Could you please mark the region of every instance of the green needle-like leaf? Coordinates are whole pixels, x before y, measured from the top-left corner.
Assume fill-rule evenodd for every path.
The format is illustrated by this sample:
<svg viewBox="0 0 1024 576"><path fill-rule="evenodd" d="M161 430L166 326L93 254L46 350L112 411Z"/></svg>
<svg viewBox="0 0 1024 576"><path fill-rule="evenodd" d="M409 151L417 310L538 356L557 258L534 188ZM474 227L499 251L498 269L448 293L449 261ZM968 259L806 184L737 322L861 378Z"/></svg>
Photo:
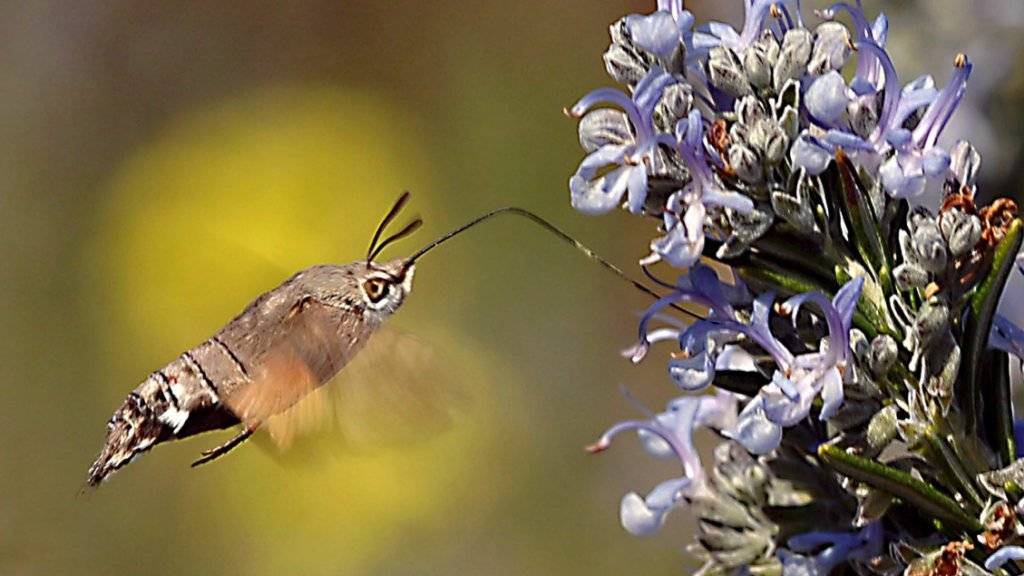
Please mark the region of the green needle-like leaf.
<svg viewBox="0 0 1024 576"><path fill-rule="evenodd" d="M988 366L986 355L990 354L987 348L988 339L998 302L1013 266L1015 256L1020 249L1024 224L1020 219L1015 219L1010 225L1004 237L995 250L989 272L970 297L970 310L964 326L962 342L962 369L956 391L956 397L964 416L967 435L977 432L978 402L980 394L986 393L985 419L1012 423L1012 408L1009 402L999 401L1000 397L1007 395L1008 391L997 390L1002 386L1008 386L1008 382L989 381L983 382ZM1008 441L996 440L997 448L1006 463L1013 460L1014 454L1008 449L1013 446L1012 432Z"/></svg>
<svg viewBox="0 0 1024 576"><path fill-rule="evenodd" d="M962 531L973 533L979 532L983 529L978 520L966 512L952 499L925 482L917 479L907 473L871 460L850 454L838 447L825 444L818 447L818 454L825 463L841 474L886 492L910 505L915 506L926 515L930 515Z"/></svg>
<svg viewBox="0 0 1024 576"><path fill-rule="evenodd" d="M842 191L840 204L850 228L855 249L862 261L874 271L886 294L891 294L893 290L890 273L891 266L878 223L866 190L848 156L841 150L836 153L836 165L838 169L838 185Z"/></svg>

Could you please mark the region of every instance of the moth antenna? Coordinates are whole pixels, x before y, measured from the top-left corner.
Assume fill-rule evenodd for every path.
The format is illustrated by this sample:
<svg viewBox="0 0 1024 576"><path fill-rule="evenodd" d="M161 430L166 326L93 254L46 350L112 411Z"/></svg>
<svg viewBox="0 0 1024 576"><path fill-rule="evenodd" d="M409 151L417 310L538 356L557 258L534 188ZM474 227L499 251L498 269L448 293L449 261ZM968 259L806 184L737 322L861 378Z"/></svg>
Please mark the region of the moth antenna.
<svg viewBox="0 0 1024 576"><path fill-rule="evenodd" d="M646 285L632 278L619 268L553 224L536 214L528 210L513 206L509 206L496 209L479 216L432 241L409 257L404 264L406 268L414 264L419 258L445 242L477 225L494 217L504 214L517 215L535 223L547 231L580 251L585 255L630 284L637 289L657 300L663 296ZM670 307L696 320L702 320L702 317L673 303Z"/></svg>
<svg viewBox="0 0 1024 576"><path fill-rule="evenodd" d="M389 245L396 241L406 237L410 235L422 226L423 220L417 217L398 232L390 236L380 243L372 252L368 254L368 261L372 261L379 254Z"/></svg>
<svg viewBox="0 0 1024 576"><path fill-rule="evenodd" d="M411 195L409 191L403 191L392 207L379 224L373 236L367 252L367 262L371 261L376 254L380 251L375 249L378 241L386 228L408 202Z"/></svg>

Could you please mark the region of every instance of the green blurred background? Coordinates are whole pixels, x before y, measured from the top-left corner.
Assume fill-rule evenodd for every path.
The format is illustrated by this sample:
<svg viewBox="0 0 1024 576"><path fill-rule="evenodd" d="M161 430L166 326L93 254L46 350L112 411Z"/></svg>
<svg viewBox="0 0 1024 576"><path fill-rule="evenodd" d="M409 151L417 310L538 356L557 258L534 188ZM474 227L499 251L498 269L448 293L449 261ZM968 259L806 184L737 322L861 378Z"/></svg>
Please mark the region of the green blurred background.
<svg viewBox="0 0 1024 576"><path fill-rule="evenodd" d="M660 361L635 368L617 355L634 337L636 314L648 301L562 245L518 220L492 223L422 261L411 298L394 322L442 348L474 400L457 425L443 435L368 455L330 457L317 466L290 466L251 445L199 471L187 467L198 452L225 439L214 435L155 449L91 494L79 495L87 468L103 442L105 422L124 396L152 371L211 334L255 296L306 265L359 259L379 218L402 189L414 190L413 209L425 217L425 230L387 252L397 256L481 212L505 204L523 205L552 219L614 261L628 265L644 254L652 224L620 214L594 220L572 212L565 183L582 155L562 108L590 89L607 83L600 57L607 44L607 25L629 11L649 11L653 2L301 2L5 2L0 31L0 322L0 574L618 574L685 573L695 565L681 551L690 534L685 514L676 514L659 537L637 541L618 527L618 501L626 490L645 491L677 470L625 443L597 458L580 450L613 421L633 414L617 389L625 383L654 408L672 397ZM998 57L969 101L975 118L963 130L984 134L989 189L1003 189L1018 173L1017 57L1020 16L1015 0L980 4L1001 9L952 17L931 3L882 3L894 21L891 38L909 54L908 75L930 70L944 83L955 48L940 41L944 23L952 41L971 42L972 58ZM987 19L1001 34L964 35L966 17ZM688 3L699 15L738 21L736 11L708 13L700 3Z"/></svg>

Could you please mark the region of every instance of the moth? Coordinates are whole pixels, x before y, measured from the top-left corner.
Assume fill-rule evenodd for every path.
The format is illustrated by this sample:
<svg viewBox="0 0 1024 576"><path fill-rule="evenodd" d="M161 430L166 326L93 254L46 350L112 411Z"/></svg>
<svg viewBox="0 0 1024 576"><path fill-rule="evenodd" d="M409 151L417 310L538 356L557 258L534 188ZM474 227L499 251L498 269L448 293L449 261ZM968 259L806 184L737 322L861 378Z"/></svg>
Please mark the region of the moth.
<svg viewBox="0 0 1024 576"><path fill-rule="evenodd" d="M410 235L423 224L418 217L384 240L380 238L411 197L407 191L401 195L377 227L364 260L342 265L316 265L298 272L277 287L261 295L214 335L148 376L124 401L108 422L106 443L88 472L87 484L97 486L112 473L158 444L217 430L239 427L238 433L222 444L203 452L193 466L213 461L245 442L272 418L293 408L298 402L333 379L360 353L385 321L403 305L411 291L417 259L453 237L499 214L514 214L535 222L654 298L660 296L542 218L518 207L503 207L484 214L434 240L410 256L379 263L376 259L387 246Z"/></svg>

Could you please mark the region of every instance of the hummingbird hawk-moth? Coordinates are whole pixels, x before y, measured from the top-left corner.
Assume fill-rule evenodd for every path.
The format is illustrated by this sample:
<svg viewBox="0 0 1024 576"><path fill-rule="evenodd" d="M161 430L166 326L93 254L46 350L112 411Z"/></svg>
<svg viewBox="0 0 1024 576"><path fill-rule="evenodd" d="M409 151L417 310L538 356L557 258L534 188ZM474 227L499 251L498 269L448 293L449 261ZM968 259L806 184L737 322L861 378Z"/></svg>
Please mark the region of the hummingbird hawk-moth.
<svg viewBox="0 0 1024 576"><path fill-rule="evenodd" d="M163 442L182 439L206 432L240 426L240 432L224 443L203 453L193 466L210 462L243 443L275 416L287 412L302 399L334 378L366 345L381 325L401 307L411 290L416 261L424 254L481 222L504 213L515 214L535 222L651 296L659 297L654 291L641 284L544 219L519 207L505 207L486 213L431 242L409 257L380 262L374 260L386 246L414 232L423 222L417 218L381 242L381 236L409 199L409 192L403 193L375 230L365 259L343 265L318 265L300 271L275 288L258 297L214 335L148 376L124 401L108 422L106 443L88 472L87 484L95 486L142 453Z"/></svg>

